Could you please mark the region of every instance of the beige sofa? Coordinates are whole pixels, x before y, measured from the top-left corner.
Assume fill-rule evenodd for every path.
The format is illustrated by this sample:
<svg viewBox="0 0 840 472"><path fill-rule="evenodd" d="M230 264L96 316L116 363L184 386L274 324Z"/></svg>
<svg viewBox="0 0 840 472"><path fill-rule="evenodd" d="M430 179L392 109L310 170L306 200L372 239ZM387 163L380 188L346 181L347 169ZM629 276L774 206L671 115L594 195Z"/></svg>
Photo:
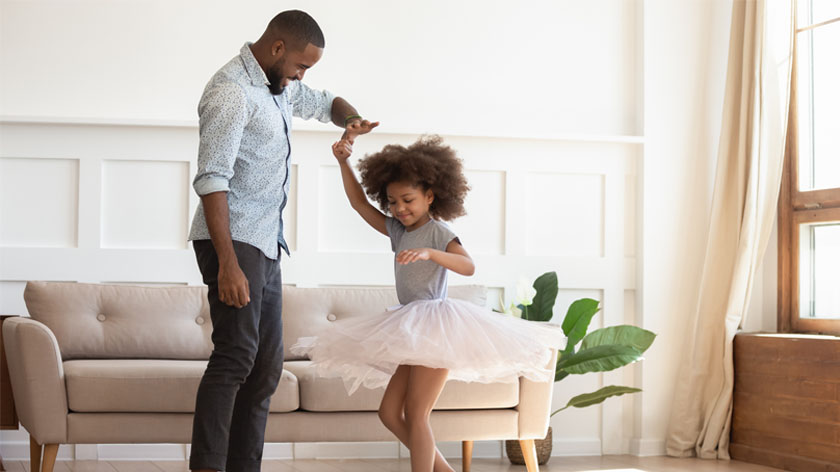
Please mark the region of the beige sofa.
<svg viewBox="0 0 840 472"><path fill-rule="evenodd" d="M196 391L212 347L206 287L166 287L30 282L23 293L31 317L10 318L4 323L3 334L19 420L30 434L33 472L52 472L59 444L140 443L189 443ZM338 319L374 313L397 303L394 288L301 288L283 286L284 339L286 360L281 381L272 399L265 441L270 442L395 441L393 435L380 424L376 410L384 390L361 389L348 397L340 379L319 377L306 359L293 356L288 349L298 339ZM431 417L437 440L463 442L464 469L468 471L473 440L519 439L529 460L529 471L537 470L533 439L546 436L553 383L537 383L522 379L517 383L476 384L448 381ZM486 289L479 286L451 287L450 296L484 304Z"/></svg>

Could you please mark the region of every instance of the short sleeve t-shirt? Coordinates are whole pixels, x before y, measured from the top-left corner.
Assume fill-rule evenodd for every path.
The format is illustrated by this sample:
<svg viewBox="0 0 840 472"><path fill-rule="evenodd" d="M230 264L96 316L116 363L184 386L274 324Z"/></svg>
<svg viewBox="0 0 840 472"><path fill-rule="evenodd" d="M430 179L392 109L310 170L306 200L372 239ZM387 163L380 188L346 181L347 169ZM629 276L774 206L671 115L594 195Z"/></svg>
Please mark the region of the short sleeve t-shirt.
<svg viewBox="0 0 840 472"><path fill-rule="evenodd" d="M432 261L419 261L404 265L395 262L395 281L398 298L403 305L416 300L423 300L444 299L447 294L447 269ZM458 237L445 223L432 219L420 227L410 232L406 231L405 227L399 221L392 217L386 217L386 226L395 255L406 249L429 248L445 251L449 243Z"/></svg>

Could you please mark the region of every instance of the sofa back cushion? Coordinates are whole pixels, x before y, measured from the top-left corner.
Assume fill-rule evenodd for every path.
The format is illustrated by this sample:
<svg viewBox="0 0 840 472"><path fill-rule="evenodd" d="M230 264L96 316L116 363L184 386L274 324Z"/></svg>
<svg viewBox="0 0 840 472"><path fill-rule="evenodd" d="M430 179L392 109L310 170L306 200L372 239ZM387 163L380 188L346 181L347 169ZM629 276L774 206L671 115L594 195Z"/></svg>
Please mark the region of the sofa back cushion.
<svg viewBox="0 0 840 472"><path fill-rule="evenodd" d="M28 282L24 292L24 298L31 317L49 327L56 336L63 359L112 358L207 359L212 351L210 336L212 325L210 318L206 287L194 286L154 287L96 284L44 282Z"/></svg>
<svg viewBox="0 0 840 472"><path fill-rule="evenodd" d="M111 359L118 358L200 360L209 358L213 347L211 339L212 325L205 286L146 287L139 286L52 282L28 282L24 292L24 298L31 318L48 326L56 336L63 359ZM311 336L334 320L378 313L398 303L394 287L372 288L301 288L285 285L283 289L283 334L286 359L301 359L290 354L289 349L301 336ZM449 287L449 296L471 301L483 306L486 298L486 287L477 285Z"/></svg>
<svg viewBox="0 0 840 472"><path fill-rule="evenodd" d="M292 355L290 349L300 337L312 336L333 322L345 318L377 314L399 304L394 287L372 288L367 287L359 288L301 288L285 285L283 293L283 334L285 358L289 360L300 360L304 357ZM466 285L462 286L449 286L447 296L472 302L485 307L487 292L486 287L479 285Z"/></svg>

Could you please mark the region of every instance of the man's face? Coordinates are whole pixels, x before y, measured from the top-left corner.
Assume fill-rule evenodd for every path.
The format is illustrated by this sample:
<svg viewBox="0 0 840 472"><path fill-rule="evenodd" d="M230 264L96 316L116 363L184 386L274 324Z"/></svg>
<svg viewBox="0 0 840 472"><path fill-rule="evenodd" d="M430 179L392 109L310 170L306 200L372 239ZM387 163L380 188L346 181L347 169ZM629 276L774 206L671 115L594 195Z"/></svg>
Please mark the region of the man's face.
<svg viewBox="0 0 840 472"><path fill-rule="evenodd" d="M294 80L302 80L306 71L317 63L320 59L324 50L310 43L302 50L294 50L286 48L280 53L278 58L267 72L267 77L270 83L269 88L271 93L275 95L281 94L287 85Z"/></svg>

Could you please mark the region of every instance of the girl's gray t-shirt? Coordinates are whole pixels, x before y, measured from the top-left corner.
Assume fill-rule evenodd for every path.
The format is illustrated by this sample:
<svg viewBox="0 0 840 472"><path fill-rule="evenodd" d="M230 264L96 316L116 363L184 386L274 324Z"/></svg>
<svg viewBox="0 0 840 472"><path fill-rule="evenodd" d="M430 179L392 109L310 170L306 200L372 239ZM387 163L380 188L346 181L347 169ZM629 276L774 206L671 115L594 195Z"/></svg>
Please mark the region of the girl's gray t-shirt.
<svg viewBox="0 0 840 472"><path fill-rule="evenodd" d="M396 219L389 216L386 220L386 227L391 240L392 248L395 253L394 267L395 271L395 283L399 302L404 305L415 300L429 300L446 298L447 292L447 269L432 261L419 261L404 265L396 263L396 255L406 249L429 248L445 251L449 243L458 237L445 223L433 219L411 232L406 231L405 227Z"/></svg>

